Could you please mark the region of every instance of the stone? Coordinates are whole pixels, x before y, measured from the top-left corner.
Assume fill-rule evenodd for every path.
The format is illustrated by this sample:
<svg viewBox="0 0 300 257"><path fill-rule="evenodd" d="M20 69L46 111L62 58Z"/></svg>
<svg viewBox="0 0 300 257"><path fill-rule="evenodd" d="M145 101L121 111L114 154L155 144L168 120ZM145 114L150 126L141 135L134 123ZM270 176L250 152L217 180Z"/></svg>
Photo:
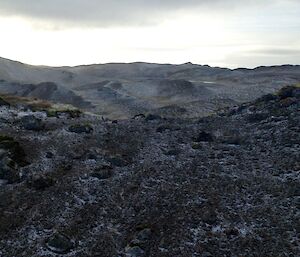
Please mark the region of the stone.
<svg viewBox="0 0 300 257"><path fill-rule="evenodd" d="M54 185L54 180L52 178L46 177L39 177L32 180L33 181L28 182L29 187L31 187L35 189L36 190L44 190Z"/></svg>
<svg viewBox="0 0 300 257"><path fill-rule="evenodd" d="M286 87L282 87L284 88L280 89L277 95L281 98L279 99L284 99L289 97L293 97L294 91L297 88L293 86L288 86Z"/></svg>
<svg viewBox="0 0 300 257"><path fill-rule="evenodd" d="M204 131L201 131L197 137L195 138L194 142L213 142L214 140L212 135L211 134Z"/></svg>
<svg viewBox="0 0 300 257"><path fill-rule="evenodd" d="M40 131L44 129L45 127L45 126L41 119L39 119L32 115L29 115L22 117L21 120L20 119L21 125L24 129L29 130L36 131Z"/></svg>
<svg viewBox="0 0 300 257"><path fill-rule="evenodd" d="M46 244L47 248L51 251L58 254L65 254L70 252L74 246L74 244L67 236L60 234L56 234L48 240Z"/></svg>
<svg viewBox="0 0 300 257"><path fill-rule="evenodd" d="M69 131L73 133L80 133L78 134L84 133L88 134L93 132L93 129L91 125L89 124L75 124L77 125L73 125L69 127Z"/></svg>
<svg viewBox="0 0 300 257"><path fill-rule="evenodd" d="M145 251L138 246L134 246L132 247L128 247L126 248L126 252L125 256L128 257L140 257L145 256Z"/></svg>
<svg viewBox="0 0 300 257"><path fill-rule="evenodd" d="M252 113L254 114L249 114L247 117L247 121L251 122L252 123L259 122L265 120L268 116L268 114L264 113Z"/></svg>
<svg viewBox="0 0 300 257"><path fill-rule="evenodd" d="M21 181L20 180L19 167L23 167L27 165L28 163L25 159L25 153L22 147L11 137L3 135L0 135L0 179L7 180L9 184L13 183Z"/></svg>
<svg viewBox="0 0 300 257"><path fill-rule="evenodd" d="M159 126L156 130L156 132L161 133L162 133L167 130L171 130L170 126L166 125L161 125L163 126Z"/></svg>
<svg viewBox="0 0 300 257"><path fill-rule="evenodd" d="M113 168L111 166L105 165L104 166L97 168L92 174L91 172L91 177L94 177L100 180L103 180L108 179L113 176Z"/></svg>
<svg viewBox="0 0 300 257"><path fill-rule="evenodd" d="M54 154L51 152L47 152L46 154L46 158L50 159L53 158Z"/></svg>
<svg viewBox="0 0 300 257"><path fill-rule="evenodd" d="M145 119L146 116L143 114L139 114L135 115L132 119L138 120L139 119Z"/></svg>
<svg viewBox="0 0 300 257"><path fill-rule="evenodd" d="M119 157L113 157L106 159L113 165L118 167L122 167L127 166L127 162L123 159Z"/></svg>
<svg viewBox="0 0 300 257"><path fill-rule="evenodd" d="M153 114L148 114L145 119L147 121L160 120L163 118L161 116Z"/></svg>
<svg viewBox="0 0 300 257"><path fill-rule="evenodd" d="M169 156L174 156L179 155L181 151L178 149L172 149L165 152L165 154Z"/></svg>

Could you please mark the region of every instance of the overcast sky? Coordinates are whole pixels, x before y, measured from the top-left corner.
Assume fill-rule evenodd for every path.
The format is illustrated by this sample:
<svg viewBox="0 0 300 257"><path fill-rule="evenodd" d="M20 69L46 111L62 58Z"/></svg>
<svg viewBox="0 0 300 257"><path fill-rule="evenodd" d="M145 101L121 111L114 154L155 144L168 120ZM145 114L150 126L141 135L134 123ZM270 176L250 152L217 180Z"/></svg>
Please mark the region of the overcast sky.
<svg viewBox="0 0 300 257"><path fill-rule="evenodd" d="M300 0L167 0L35 0L0 0L0 56L32 64L39 64L56 66L114 62L129 62L140 61L164 63L181 63L190 62L215 66L233 67L251 67L263 65L292 64L300 64Z"/></svg>

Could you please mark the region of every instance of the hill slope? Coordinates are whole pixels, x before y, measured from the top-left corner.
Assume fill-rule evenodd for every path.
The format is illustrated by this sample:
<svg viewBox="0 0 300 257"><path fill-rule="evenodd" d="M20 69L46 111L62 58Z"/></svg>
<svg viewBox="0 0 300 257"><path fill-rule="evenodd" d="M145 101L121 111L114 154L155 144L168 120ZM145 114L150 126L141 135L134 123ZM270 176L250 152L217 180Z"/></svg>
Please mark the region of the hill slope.
<svg viewBox="0 0 300 257"><path fill-rule="evenodd" d="M66 112L57 117L47 117L46 112L33 112L15 107L8 107L8 103L2 100L0 110L0 142L1 154L0 191L0 255L4 257L81 256L228 256L298 256L300 251L297 230L299 196L300 146L300 89L296 87L283 88L277 95L267 95L253 102L220 112L216 115L196 120L162 119L157 116L150 116L116 122L105 122L97 116L85 114L73 119Z"/></svg>

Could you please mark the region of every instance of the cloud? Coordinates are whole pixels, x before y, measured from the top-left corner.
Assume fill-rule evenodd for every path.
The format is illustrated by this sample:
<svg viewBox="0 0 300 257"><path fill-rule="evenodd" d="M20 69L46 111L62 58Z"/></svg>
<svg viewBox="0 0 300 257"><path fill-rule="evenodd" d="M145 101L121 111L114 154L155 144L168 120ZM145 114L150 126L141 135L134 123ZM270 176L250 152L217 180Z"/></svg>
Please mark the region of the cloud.
<svg viewBox="0 0 300 257"><path fill-rule="evenodd" d="M284 48L266 48L262 49L259 49L251 51L247 52L252 55L269 56L300 56L300 49Z"/></svg>
<svg viewBox="0 0 300 257"><path fill-rule="evenodd" d="M260 0L249 0L245 1L239 0L159 0L124 0L120 1L116 0L40 0L36 1L28 0L0 0L0 15L7 16L19 16L29 18L34 20L51 22L63 26L93 26L98 27L115 26L153 24L158 23L176 12L184 12L209 9L211 11L228 9L230 11L232 7L245 8L249 8L249 6L256 6L262 4ZM284 1L282 0L265 0L263 4ZM294 0L284 0L293 2Z"/></svg>

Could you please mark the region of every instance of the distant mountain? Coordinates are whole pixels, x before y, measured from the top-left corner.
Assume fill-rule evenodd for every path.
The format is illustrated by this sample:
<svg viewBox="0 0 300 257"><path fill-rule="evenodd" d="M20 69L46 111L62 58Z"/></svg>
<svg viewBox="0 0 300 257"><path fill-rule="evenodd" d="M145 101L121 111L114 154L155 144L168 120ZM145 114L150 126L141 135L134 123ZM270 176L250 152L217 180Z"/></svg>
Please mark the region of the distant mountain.
<svg viewBox="0 0 300 257"><path fill-rule="evenodd" d="M117 63L86 65L73 67L58 67L34 66L0 58L0 93L10 93L23 94L27 89L29 84L36 85L33 87L45 86L44 82L51 82L57 86L56 93L51 95L47 100L72 104L113 119L128 118L140 113L153 112L159 112L163 108L165 116L174 116L178 108L185 109L184 115L181 111L178 115L189 117L197 117L212 113L222 107L252 100L266 93L271 93L284 86L300 83L300 66L285 65L281 66L263 67L252 69L241 68L232 70L228 69L188 63L180 65L146 63L139 62L135 63ZM45 91L36 89L27 96L45 97ZM14 91L17 82L18 90ZM8 89L8 83L13 89ZM20 90L23 85L24 89Z"/></svg>

